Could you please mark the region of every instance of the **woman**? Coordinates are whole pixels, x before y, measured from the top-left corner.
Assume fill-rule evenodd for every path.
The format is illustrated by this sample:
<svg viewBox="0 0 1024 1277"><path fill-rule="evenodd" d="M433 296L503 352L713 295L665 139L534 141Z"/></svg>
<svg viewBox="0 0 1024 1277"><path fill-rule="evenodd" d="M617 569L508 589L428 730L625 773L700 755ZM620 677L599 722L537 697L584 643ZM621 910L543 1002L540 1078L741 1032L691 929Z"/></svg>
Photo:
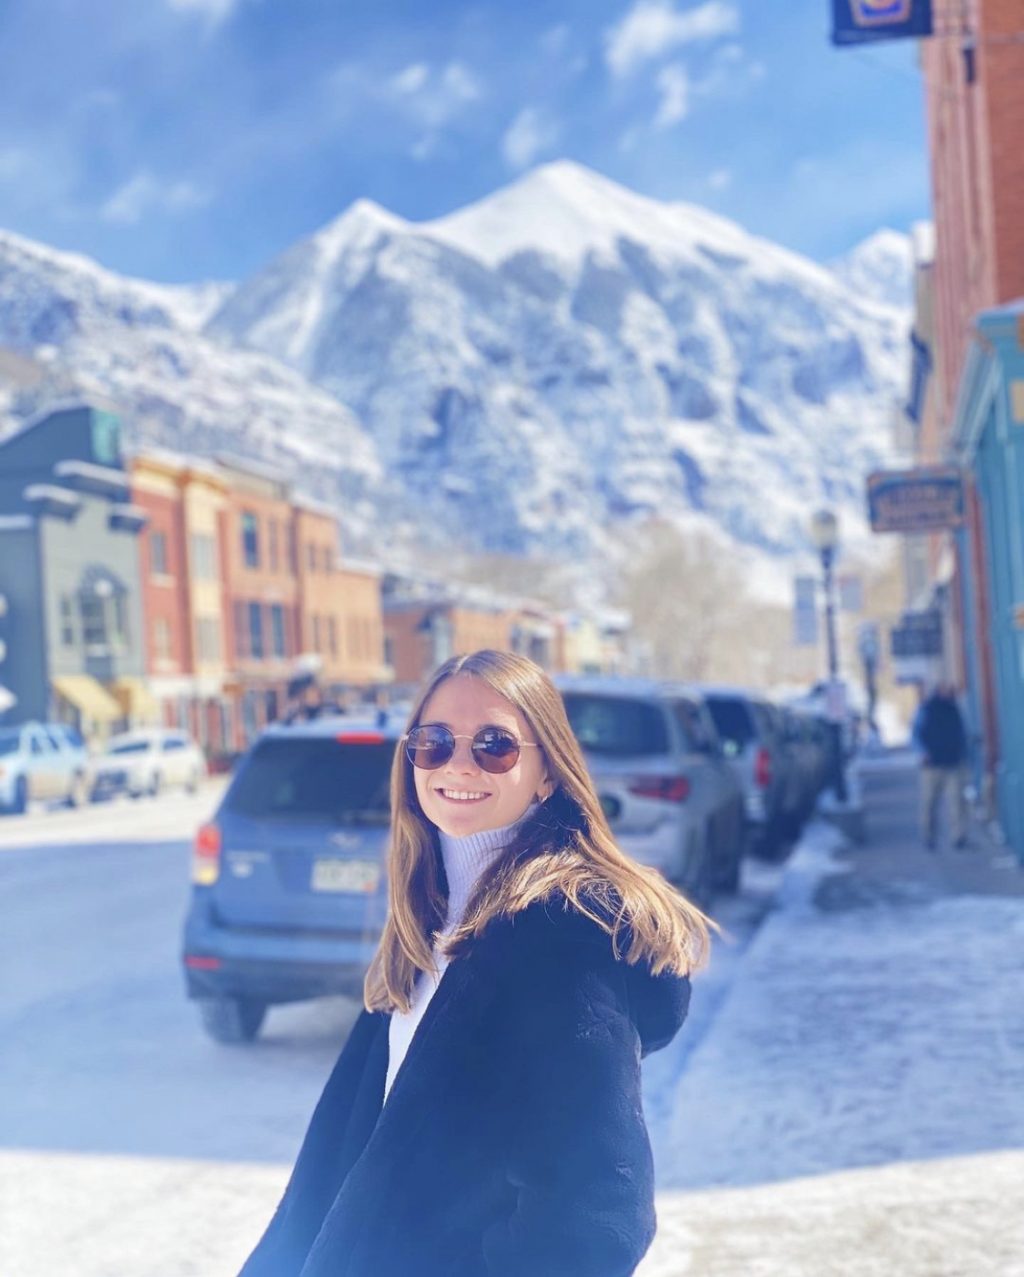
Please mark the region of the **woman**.
<svg viewBox="0 0 1024 1277"><path fill-rule="evenodd" d="M317 1107L286 1193L266 1233L243 1270L243 1277L620 1277L632 1274L655 1234L652 1160L641 1108L640 1056L671 1041L687 1013L690 972L704 960L708 921L654 872L627 859L613 841L558 693L542 669L522 656L484 650L445 662L416 705L393 768L388 920L365 982L365 1004Z"/></svg>

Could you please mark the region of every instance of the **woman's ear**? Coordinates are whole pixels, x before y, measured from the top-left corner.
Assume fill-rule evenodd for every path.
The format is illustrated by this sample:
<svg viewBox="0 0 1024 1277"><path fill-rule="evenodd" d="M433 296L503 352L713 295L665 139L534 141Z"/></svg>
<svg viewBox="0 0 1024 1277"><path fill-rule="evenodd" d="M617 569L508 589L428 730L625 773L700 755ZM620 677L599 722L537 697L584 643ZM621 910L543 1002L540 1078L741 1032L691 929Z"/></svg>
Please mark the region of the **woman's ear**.
<svg viewBox="0 0 1024 1277"><path fill-rule="evenodd" d="M539 803L543 803L551 796L555 787L549 776L545 775L538 788L535 799Z"/></svg>

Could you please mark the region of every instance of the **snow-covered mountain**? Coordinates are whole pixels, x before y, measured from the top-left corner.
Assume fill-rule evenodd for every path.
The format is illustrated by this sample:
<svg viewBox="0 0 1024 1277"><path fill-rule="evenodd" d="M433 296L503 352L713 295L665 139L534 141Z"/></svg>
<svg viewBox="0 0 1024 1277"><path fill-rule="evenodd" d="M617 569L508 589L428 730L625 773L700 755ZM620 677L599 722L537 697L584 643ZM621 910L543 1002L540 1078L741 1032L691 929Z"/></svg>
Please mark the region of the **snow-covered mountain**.
<svg viewBox="0 0 1024 1277"><path fill-rule="evenodd" d="M411 528L439 543L508 551L530 550L591 558L613 552L624 525L653 516L714 525L740 544L778 555L805 544L807 511L824 500L839 505L852 538L863 532L863 475L887 456L892 403L902 395L907 308L874 299L875 291L754 236L704 209L643 198L575 164L546 165L481 202L431 223L410 223L365 200L221 297L124 280L80 259L0 235L0 343L28 356L44 354L125 405L147 438L204 451L228 446L312 478L319 495L343 498L348 525L386 539ZM221 303L200 333L195 330L206 306Z"/></svg>
<svg viewBox="0 0 1024 1277"><path fill-rule="evenodd" d="M347 408L282 363L252 351L230 350L199 333L210 311L219 307L232 286L213 284L176 288L123 278L78 255L60 252L0 231L0 346L8 355L0 361L0 406L9 429L53 400L80 395L102 397L123 410L133 441L159 443L205 455L228 451L271 462L287 473L304 474L306 486L321 496L345 500L359 526L375 520L378 499L388 488L372 441Z"/></svg>
<svg viewBox="0 0 1024 1277"><path fill-rule="evenodd" d="M913 257L910 236L884 227L869 237L831 265L834 273L854 291L867 298L899 308L909 307L912 299Z"/></svg>

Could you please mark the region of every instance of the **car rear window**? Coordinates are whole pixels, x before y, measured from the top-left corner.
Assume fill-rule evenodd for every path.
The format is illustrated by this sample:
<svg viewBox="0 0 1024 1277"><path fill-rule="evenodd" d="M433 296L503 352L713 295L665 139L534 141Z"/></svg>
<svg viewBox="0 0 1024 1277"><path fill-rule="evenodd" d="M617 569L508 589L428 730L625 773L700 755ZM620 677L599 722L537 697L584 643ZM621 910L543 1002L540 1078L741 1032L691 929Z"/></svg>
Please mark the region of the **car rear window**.
<svg viewBox="0 0 1024 1277"><path fill-rule="evenodd" d="M563 697L570 724L582 748L591 754L632 757L668 754L670 747L665 717L661 707L654 703L638 699L566 692Z"/></svg>
<svg viewBox="0 0 1024 1277"><path fill-rule="evenodd" d="M16 753L20 750L20 732L15 731L8 733L0 733L0 755L4 755Z"/></svg>
<svg viewBox="0 0 1024 1277"><path fill-rule="evenodd" d="M257 819L283 818L340 824L386 825L390 819L389 784L395 741L353 744L329 738L276 738L259 741L239 772L226 797L225 808L230 813Z"/></svg>
<svg viewBox="0 0 1024 1277"><path fill-rule="evenodd" d="M110 755L122 755L148 752L151 747L151 743L147 740L137 740L117 743L118 742L111 743L107 751Z"/></svg>
<svg viewBox="0 0 1024 1277"><path fill-rule="evenodd" d="M755 725L748 702L740 697L729 697L709 694L706 698L706 703L721 741L732 741L739 749L745 747L756 735Z"/></svg>

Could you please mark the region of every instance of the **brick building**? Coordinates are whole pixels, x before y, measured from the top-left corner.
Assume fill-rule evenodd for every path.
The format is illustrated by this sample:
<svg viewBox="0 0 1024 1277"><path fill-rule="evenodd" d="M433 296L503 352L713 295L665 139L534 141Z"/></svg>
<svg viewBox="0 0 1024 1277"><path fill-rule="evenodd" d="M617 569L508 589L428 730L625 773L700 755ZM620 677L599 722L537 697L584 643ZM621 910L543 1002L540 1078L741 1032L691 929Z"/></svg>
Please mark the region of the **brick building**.
<svg viewBox="0 0 1024 1277"><path fill-rule="evenodd" d="M1019 0L964 0L954 6L948 0L938 8L938 34L921 43L927 108L935 237L934 278L939 447L947 440L975 316L983 310L1024 295L1024 149L1020 142L1024 111L1024 12Z"/></svg>
<svg viewBox="0 0 1024 1277"><path fill-rule="evenodd" d="M211 464L163 450L136 454L131 463L133 502L147 513L147 524L140 541L142 593L146 632L146 661L149 689L164 725L185 727L211 753L232 749L235 733L232 705L224 692L227 652L222 575L222 529L227 501L227 484L222 474Z"/></svg>
<svg viewBox="0 0 1024 1277"><path fill-rule="evenodd" d="M1024 332L1014 300L1024 297L1024 148L1019 144L1024 111L1024 11L1018 0L967 0L937 6L937 34L921 43L927 105L935 231L934 260L927 277L933 334L934 391L920 419L916 450L919 460L957 462L964 478L965 526L931 538L927 558L932 580L930 603L943 613L949 637L945 671L963 686L970 715L974 780L1024 860L1024 724L1017 709L1024 699L1024 674L1020 658L1024 625L1024 498L1015 477L1024 465L1020 438L1024 421L1024 379L1016 391Z"/></svg>

